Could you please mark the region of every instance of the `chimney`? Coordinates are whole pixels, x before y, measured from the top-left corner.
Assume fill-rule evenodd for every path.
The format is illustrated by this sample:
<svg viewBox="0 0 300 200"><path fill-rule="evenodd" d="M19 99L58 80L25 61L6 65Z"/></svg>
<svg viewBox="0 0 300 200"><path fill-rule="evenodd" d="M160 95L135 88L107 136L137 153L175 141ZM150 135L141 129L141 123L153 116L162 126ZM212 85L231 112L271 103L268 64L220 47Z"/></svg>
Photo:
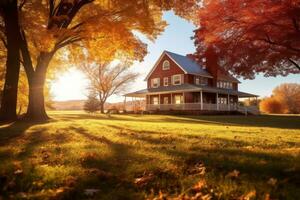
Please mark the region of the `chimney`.
<svg viewBox="0 0 300 200"><path fill-rule="evenodd" d="M213 86L216 87L217 87L218 72L219 68L217 59L217 55L212 47L208 47L205 53L206 63L206 68L209 73L213 76Z"/></svg>

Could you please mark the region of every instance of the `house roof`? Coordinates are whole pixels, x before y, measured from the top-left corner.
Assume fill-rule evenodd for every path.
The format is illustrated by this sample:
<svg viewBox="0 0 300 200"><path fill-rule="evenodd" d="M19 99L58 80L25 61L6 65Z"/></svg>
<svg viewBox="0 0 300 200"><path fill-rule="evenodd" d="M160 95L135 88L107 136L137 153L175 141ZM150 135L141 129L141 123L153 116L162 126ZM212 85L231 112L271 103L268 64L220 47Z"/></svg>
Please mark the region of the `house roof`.
<svg viewBox="0 0 300 200"><path fill-rule="evenodd" d="M206 86L195 85L189 84L183 84L181 85L177 85L163 86L156 88L152 88L140 90L132 93L125 94L125 96L130 97L145 97L146 94L158 94L167 93L174 92L172 93L179 92L186 92L199 91L215 93L224 94L237 95L241 98L252 97L259 97L256 95L252 94L234 90L230 89L224 89Z"/></svg>
<svg viewBox="0 0 300 200"><path fill-rule="evenodd" d="M184 71L188 74L192 74L205 76L212 77L210 73L208 72L201 66L193 60L187 56L180 55L172 52L166 51L165 51L168 56L177 64L181 67L182 67Z"/></svg>
<svg viewBox="0 0 300 200"><path fill-rule="evenodd" d="M166 51L164 51L160 57L146 77L145 80L147 80L156 68L160 62L164 55L166 55L173 61L177 64L179 68L181 68L184 72L186 74L192 74L212 78L212 75L197 63L190 58L186 56L180 55L172 52Z"/></svg>
<svg viewBox="0 0 300 200"><path fill-rule="evenodd" d="M241 83L239 80L229 74L224 75L226 74L220 72L219 70L218 73L218 80L225 81L233 82L240 83Z"/></svg>

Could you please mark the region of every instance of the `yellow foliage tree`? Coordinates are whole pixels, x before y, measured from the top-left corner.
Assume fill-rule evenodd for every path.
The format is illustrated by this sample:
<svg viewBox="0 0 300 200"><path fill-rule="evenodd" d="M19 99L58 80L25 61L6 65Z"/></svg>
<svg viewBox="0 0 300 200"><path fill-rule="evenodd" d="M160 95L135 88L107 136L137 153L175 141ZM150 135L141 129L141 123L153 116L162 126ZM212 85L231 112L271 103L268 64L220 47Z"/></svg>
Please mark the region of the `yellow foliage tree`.
<svg viewBox="0 0 300 200"><path fill-rule="evenodd" d="M125 52L134 58L140 60L144 57L146 52L145 46L133 31L137 31L145 35L150 39L154 40L164 29L166 25L162 18L163 11L172 9L177 14L188 19L192 19L199 5L200 0L189 0L185 1L169 0L164 0L160 1L154 0L145 1L141 0L114 0L110 1L96 0L32 0L26 2L22 7L21 11L22 29L21 34L22 38L21 47L23 61L29 84L29 103L26 118L42 120L48 118L44 106L44 100L43 91L46 77L49 65L53 58L57 56L56 51L64 50L60 58L65 59L70 54L76 54L77 45L84 47L91 55L100 55L108 60L112 60L115 56L117 52Z"/></svg>

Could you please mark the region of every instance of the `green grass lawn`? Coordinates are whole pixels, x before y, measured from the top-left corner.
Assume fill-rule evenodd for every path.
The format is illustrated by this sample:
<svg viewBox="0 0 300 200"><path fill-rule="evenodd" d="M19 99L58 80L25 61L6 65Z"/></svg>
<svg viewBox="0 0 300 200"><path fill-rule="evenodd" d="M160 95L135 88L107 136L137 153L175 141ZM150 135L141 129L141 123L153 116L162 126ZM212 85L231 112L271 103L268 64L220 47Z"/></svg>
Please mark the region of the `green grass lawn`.
<svg viewBox="0 0 300 200"><path fill-rule="evenodd" d="M187 116L133 115L89 115L82 112L69 112L49 112L52 119L49 123L35 124L24 122L18 122L11 124L4 124L0 126L0 199L145 199L182 198L208 199L300 199L300 116L294 116Z"/></svg>

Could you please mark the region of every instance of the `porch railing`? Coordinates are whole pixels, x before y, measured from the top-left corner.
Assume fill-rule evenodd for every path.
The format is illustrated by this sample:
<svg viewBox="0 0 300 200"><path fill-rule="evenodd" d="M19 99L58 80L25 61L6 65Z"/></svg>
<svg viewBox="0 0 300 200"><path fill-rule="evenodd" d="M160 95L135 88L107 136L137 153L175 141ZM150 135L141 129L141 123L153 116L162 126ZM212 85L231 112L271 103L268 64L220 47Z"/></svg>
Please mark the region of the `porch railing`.
<svg viewBox="0 0 300 200"><path fill-rule="evenodd" d="M236 105L218 104L210 104L204 103L201 110L201 104L199 103L185 103L183 104L148 104L146 105L146 109L150 111L153 110L160 110L164 111L171 110L200 110L225 111L233 111L238 110L238 106Z"/></svg>

